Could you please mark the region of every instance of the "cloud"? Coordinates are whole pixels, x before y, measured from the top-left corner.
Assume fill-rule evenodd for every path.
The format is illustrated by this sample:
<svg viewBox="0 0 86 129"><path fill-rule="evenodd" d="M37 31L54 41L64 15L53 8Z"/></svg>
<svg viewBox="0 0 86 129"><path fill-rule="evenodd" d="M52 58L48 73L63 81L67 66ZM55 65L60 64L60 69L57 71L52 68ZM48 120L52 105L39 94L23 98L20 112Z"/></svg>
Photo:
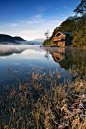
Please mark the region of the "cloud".
<svg viewBox="0 0 86 129"><path fill-rule="evenodd" d="M43 20L38 20L34 19L30 21L27 21L28 25L39 23L45 21Z"/></svg>
<svg viewBox="0 0 86 129"><path fill-rule="evenodd" d="M48 18L45 19L45 23L44 21L41 17L41 20L38 21L39 18L40 20L39 15L36 15L37 19L35 22L34 20L28 23L33 25L28 26L27 24L25 28L25 25L23 30L22 28L21 32L19 28L18 32L16 32L16 36L18 34L19 35L23 38L29 41L32 40L39 38L45 38L44 34L46 31L47 30L51 31L50 32L50 37L54 29L60 25L62 21L63 20L58 20L56 17Z"/></svg>
<svg viewBox="0 0 86 129"><path fill-rule="evenodd" d="M46 8L42 6L37 6L36 8L39 12L43 12L47 10L48 8L49 7Z"/></svg>
<svg viewBox="0 0 86 129"><path fill-rule="evenodd" d="M29 25L38 23L46 21L44 20L46 19L42 19L42 14L37 14L37 15L31 18L31 20L27 21L28 26Z"/></svg>
<svg viewBox="0 0 86 129"><path fill-rule="evenodd" d="M13 23L9 26L11 27L15 27L19 25L17 23Z"/></svg>
<svg viewBox="0 0 86 129"><path fill-rule="evenodd" d="M67 6L63 6L64 10L65 9L69 8Z"/></svg>
<svg viewBox="0 0 86 129"><path fill-rule="evenodd" d="M10 28L8 27L12 28L10 27L16 27L20 25L20 23L3 23L3 25L0 25L0 28Z"/></svg>
<svg viewBox="0 0 86 129"><path fill-rule="evenodd" d="M45 51L43 51L39 52L41 51L27 49L28 50L23 51L22 53L23 55L27 55L32 53L37 54L45 54Z"/></svg>
<svg viewBox="0 0 86 129"><path fill-rule="evenodd" d="M43 14L38 14L36 15L35 15L28 20L17 21L17 23L8 23L3 26L5 27L2 27L2 31L3 31L7 34L14 36L16 36L16 35L21 37L28 41L40 38L45 38L44 34L46 31L47 30L51 31L50 32L50 37L54 29L60 25L63 20L64 19L60 20L59 21L60 17L59 19L56 15L54 17L54 15L51 17L47 16L49 17L45 16L44 18ZM6 31L6 28L10 28L8 29ZM13 27L15 28L12 28Z"/></svg>
<svg viewBox="0 0 86 129"><path fill-rule="evenodd" d="M57 15L60 19L65 18L67 18L72 15L73 17L74 15L72 7L64 5L64 6L61 7L63 8L56 8L56 11L58 11L58 14ZM59 17L59 16L60 16L61 17Z"/></svg>

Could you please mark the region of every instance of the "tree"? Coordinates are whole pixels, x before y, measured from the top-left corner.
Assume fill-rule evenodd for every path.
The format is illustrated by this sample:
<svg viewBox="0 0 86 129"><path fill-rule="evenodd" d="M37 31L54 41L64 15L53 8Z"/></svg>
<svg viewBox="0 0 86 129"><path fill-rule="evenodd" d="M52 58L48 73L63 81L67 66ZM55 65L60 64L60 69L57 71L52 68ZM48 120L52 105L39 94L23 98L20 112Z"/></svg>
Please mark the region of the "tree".
<svg viewBox="0 0 86 129"><path fill-rule="evenodd" d="M86 35L86 0L81 0L81 2L76 8L74 11L76 13L76 17L78 13L82 15L81 17L77 17L77 21L78 20L76 25L76 29L74 33L74 37L72 41L73 45L77 46L81 46L86 45L86 37L85 39Z"/></svg>
<svg viewBox="0 0 86 129"><path fill-rule="evenodd" d="M45 34L47 41L47 45L48 45L49 33L50 33L48 29L47 32Z"/></svg>
<svg viewBox="0 0 86 129"><path fill-rule="evenodd" d="M45 34L45 35L48 41L49 36L49 32L50 33L48 29L46 33Z"/></svg>
<svg viewBox="0 0 86 129"><path fill-rule="evenodd" d="M48 61L49 59L49 53L47 49L45 56L47 59Z"/></svg>
<svg viewBox="0 0 86 129"><path fill-rule="evenodd" d="M86 13L86 0L81 0L81 2L76 8L74 11L77 15L77 13L84 14Z"/></svg>

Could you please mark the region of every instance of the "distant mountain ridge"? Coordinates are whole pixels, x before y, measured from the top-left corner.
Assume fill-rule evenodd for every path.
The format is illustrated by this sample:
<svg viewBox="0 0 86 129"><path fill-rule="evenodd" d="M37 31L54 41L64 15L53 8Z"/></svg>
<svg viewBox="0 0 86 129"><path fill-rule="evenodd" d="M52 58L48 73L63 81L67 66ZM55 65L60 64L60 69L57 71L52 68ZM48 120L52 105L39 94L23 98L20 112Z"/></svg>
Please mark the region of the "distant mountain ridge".
<svg viewBox="0 0 86 129"><path fill-rule="evenodd" d="M35 39L32 41L39 42L44 42L45 39L41 38L37 39Z"/></svg>
<svg viewBox="0 0 86 129"><path fill-rule="evenodd" d="M32 45L41 45L42 44L44 40L42 38L33 40L34 41L27 41L22 38L18 36L13 37L9 35L4 34L0 34L0 44L25 44L29 45L27 44ZM38 40L38 41L37 42L37 40Z"/></svg>
<svg viewBox="0 0 86 129"><path fill-rule="evenodd" d="M26 41L22 38L17 36L13 37L9 35L4 34L0 34L0 43L7 42L16 43L14 44L18 44L20 43L16 41Z"/></svg>

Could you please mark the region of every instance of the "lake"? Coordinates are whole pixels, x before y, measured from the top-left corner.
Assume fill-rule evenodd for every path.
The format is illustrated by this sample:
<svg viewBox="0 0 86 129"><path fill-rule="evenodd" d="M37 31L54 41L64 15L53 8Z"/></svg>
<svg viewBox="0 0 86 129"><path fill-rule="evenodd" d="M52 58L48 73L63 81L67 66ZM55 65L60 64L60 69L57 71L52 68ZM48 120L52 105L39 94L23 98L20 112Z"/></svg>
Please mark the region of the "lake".
<svg viewBox="0 0 86 129"><path fill-rule="evenodd" d="M85 79L86 71L86 50L81 48L71 48L49 47L41 47L38 45L0 45L0 123L1 129L3 129L7 124L7 128L18 127L19 129L22 128L27 128L27 127L32 129L37 126L35 120L34 122L35 117L34 117L37 112L38 115L38 109L41 111L47 110L50 106L54 105L54 102L59 105L61 103L61 99L67 97L66 91L70 97L72 95L70 91L74 89L72 88L70 84L77 78L81 79ZM43 127L42 123L39 124ZM39 105L38 107L37 109L37 105ZM58 117L58 121L59 123L59 119ZM43 112L42 117L44 114Z"/></svg>
<svg viewBox="0 0 86 129"><path fill-rule="evenodd" d="M70 75L69 77L68 69L73 67L77 67L77 65L82 64L83 61L83 65L86 66L86 51L85 49L75 48L69 48L51 47L43 47L45 48L38 46L40 45L0 45L0 87L1 89L1 85L6 85L11 84L15 82L17 82L18 79L22 81L25 78L32 76L32 70L33 68L37 69L33 71L37 72L35 71L37 70L40 72L42 68L43 73L44 72L48 72L49 68L52 74L57 68L58 70L58 74L60 74L61 76L60 80L61 82L65 79L63 78L67 79L65 80L69 79ZM9 66L10 68L12 70L9 70ZM64 78L62 75L65 75Z"/></svg>

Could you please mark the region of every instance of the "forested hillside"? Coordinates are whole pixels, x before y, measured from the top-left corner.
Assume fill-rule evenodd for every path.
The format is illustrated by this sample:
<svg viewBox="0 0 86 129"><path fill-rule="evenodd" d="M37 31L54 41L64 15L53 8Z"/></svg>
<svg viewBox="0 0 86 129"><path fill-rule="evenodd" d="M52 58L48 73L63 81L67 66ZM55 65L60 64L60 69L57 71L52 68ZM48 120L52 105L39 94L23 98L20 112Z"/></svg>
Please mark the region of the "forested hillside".
<svg viewBox="0 0 86 129"><path fill-rule="evenodd" d="M82 0L80 4L76 8L74 11L76 13L75 16L67 18L66 20L62 22L60 26L55 28L51 37L48 39L44 41L43 45L50 45L54 44L53 38L58 31L68 32L72 32L74 33L70 35L71 39L72 46L86 46L86 8L85 4L86 6L86 1ZM79 13L80 13L80 16L76 15Z"/></svg>

